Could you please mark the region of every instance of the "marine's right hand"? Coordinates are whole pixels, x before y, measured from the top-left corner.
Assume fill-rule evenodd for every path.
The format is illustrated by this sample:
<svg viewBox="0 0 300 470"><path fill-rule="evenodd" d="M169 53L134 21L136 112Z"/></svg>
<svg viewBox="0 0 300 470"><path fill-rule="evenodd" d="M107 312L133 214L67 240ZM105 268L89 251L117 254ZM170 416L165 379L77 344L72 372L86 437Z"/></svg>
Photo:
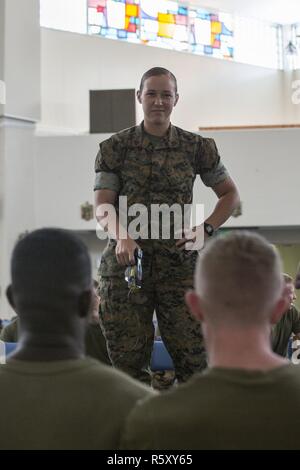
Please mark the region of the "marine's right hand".
<svg viewBox="0 0 300 470"><path fill-rule="evenodd" d="M127 239L122 239L117 241L117 244L115 250L116 256L118 263L119 264L125 266L134 265L135 263L135 258L134 254L135 250L139 248L139 247L135 241L128 237Z"/></svg>

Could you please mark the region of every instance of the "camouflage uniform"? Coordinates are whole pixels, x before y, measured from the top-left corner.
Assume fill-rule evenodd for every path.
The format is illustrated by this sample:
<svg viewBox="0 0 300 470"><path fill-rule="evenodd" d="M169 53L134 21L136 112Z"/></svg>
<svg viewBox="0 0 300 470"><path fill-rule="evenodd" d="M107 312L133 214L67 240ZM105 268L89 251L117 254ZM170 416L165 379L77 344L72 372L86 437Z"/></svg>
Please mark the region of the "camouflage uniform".
<svg viewBox="0 0 300 470"><path fill-rule="evenodd" d="M116 240L110 240L102 256L100 270L101 320L105 333L111 358L115 366L124 370L134 377L147 382L150 380L147 370L149 366L154 336L152 317L155 308L162 338L173 360L178 381L185 381L196 371L203 369L207 365L200 326L189 313L184 301L184 293L193 286L193 275L197 253L180 251L175 245L176 241L173 235L170 240L136 240L143 250L143 287L137 292L128 296L128 288L124 278L125 267L118 265L115 254ZM119 196L127 196L128 208L136 203L143 204L151 214L151 204L192 204L194 178L199 174L206 186L214 186L229 176L222 164L214 141L183 130L171 125L167 136L154 142L149 135L144 132L143 124L120 132L100 144L100 150L96 158L95 166L96 176L95 190L108 189L116 191Z"/></svg>
<svg viewBox="0 0 300 470"><path fill-rule="evenodd" d="M300 332L300 314L296 307L292 304L286 313L282 316L277 324L272 327L271 338L271 342L273 351L282 356L285 357L287 356L289 340L292 334L298 335Z"/></svg>

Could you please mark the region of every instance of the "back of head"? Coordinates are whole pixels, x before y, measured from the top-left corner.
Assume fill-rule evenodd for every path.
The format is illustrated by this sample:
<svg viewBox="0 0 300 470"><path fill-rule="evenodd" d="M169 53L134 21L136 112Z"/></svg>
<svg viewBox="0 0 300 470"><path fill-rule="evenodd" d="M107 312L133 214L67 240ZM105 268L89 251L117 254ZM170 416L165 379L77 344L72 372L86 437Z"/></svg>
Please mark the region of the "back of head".
<svg viewBox="0 0 300 470"><path fill-rule="evenodd" d="M207 311L207 319L212 325L242 327L257 326L269 320L270 312L280 297L283 287L282 268L279 256L269 243L257 234L242 231L233 233L227 236L217 238L209 243L200 256L197 267L195 280L196 290L203 302L203 306Z"/></svg>
<svg viewBox="0 0 300 470"><path fill-rule="evenodd" d="M158 76L165 75L172 79L174 83L175 87L175 93L177 93L177 80L174 74L167 69L166 69L162 67L153 67L144 73L141 80L140 85L140 89L139 87L140 92L142 92L144 85L145 81L149 78L154 76Z"/></svg>
<svg viewBox="0 0 300 470"><path fill-rule="evenodd" d="M80 294L91 289L92 282L91 273L91 263L87 249L81 240L68 231L56 229L41 229L31 233L17 243L12 254L11 267L12 286L13 298L19 317L33 311L39 311L42 318L45 311L59 312L69 308L75 306Z"/></svg>

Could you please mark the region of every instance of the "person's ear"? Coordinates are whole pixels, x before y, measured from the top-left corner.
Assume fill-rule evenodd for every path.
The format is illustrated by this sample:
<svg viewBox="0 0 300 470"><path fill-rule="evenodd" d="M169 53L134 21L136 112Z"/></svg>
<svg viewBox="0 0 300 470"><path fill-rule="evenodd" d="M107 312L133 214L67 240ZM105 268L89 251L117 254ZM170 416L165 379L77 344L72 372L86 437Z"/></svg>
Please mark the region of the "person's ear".
<svg viewBox="0 0 300 470"><path fill-rule="evenodd" d="M92 297L93 295L92 290L87 290L82 293L79 297L78 302L78 306L79 316L82 318L88 317L90 314L92 306Z"/></svg>
<svg viewBox="0 0 300 470"><path fill-rule="evenodd" d="M189 290L185 295L185 300L188 307L194 317L199 321L204 321L204 318L203 313L201 308L201 304L199 296L197 295L195 291Z"/></svg>
<svg viewBox="0 0 300 470"><path fill-rule="evenodd" d="M136 94L138 102L141 104L142 103L141 98L141 92L139 89Z"/></svg>
<svg viewBox="0 0 300 470"><path fill-rule="evenodd" d="M280 298L275 305L272 312L271 317L271 323L274 324L278 323L278 322L284 314L288 311L290 304L290 295L287 286L285 286L283 290L282 294Z"/></svg>
<svg viewBox="0 0 300 470"><path fill-rule="evenodd" d="M175 101L174 104L174 108L176 106L179 99L179 95L180 94L176 93Z"/></svg>
<svg viewBox="0 0 300 470"><path fill-rule="evenodd" d="M12 287L11 283L7 288L6 291L6 296L9 303L12 308L16 311L14 299Z"/></svg>

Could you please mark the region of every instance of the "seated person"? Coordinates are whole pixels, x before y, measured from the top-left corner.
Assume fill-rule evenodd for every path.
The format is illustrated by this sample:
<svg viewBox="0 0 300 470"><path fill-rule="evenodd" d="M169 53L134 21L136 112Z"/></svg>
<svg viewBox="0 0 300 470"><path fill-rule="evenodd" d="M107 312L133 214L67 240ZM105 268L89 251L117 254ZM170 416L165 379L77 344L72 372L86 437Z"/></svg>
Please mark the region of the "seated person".
<svg viewBox="0 0 300 470"><path fill-rule="evenodd" d="M11 267L11 295L9 299L20 317L18 349L9 357L6 365L0 366L0 402L6 405L1 407L0 433L0 449L118 449L121 432L126 417L138 400L154 393L148 387L137 382L123 373L85 356L84 336L91 310L93 293L90 258L85 245L68 231L53 229L41 229L33 232L18 242L12 254Z"/></svg>
<svg viewBox="0 0 300 470"><path fill-rule="evenodd" d="M200 254L195 277L195 291L187 292L186 299L191 311L201 321L209 362L208 370L193 377L185 384L155 397L139 402L129 416L120 448L129 449L185 449L300 449L298 430L300 425L300 371L286 359L272 352L270 341L271 324L276 323L288 306L287 290L282 278L282 266L278 255L264 239L253 233L237 232L211 241Z"/></svg>
<svg viewBox="0 0 300 470"><path fill-rule="evenodd" d="M295 335L295 339L300 339L300 313L292 302L296 299L295 290L292 277L287 274L283 274L284 280L287 287L289 296L289 305L287 310L282 316L276 325L273 325L271 335L271 342L273 351L282 356L286 357L287 355L289 340L292 334Z"/></svg>
<svg viewBox="0 0 300 470"><path fill-rule="evenodd" d="M105 338L102 332L99 322L99 309L100 299L97 293L98 282L93 281L93 303L92 310L86 330L85 339L85 349L86 355L95 358L108 365L112 365L108 355ZM9 324L4 327L0 334L0 340L7 342L18 342L19 334L19 321L17 315ZM11 300L11 285L7 289L7 297Z"/></svg>

